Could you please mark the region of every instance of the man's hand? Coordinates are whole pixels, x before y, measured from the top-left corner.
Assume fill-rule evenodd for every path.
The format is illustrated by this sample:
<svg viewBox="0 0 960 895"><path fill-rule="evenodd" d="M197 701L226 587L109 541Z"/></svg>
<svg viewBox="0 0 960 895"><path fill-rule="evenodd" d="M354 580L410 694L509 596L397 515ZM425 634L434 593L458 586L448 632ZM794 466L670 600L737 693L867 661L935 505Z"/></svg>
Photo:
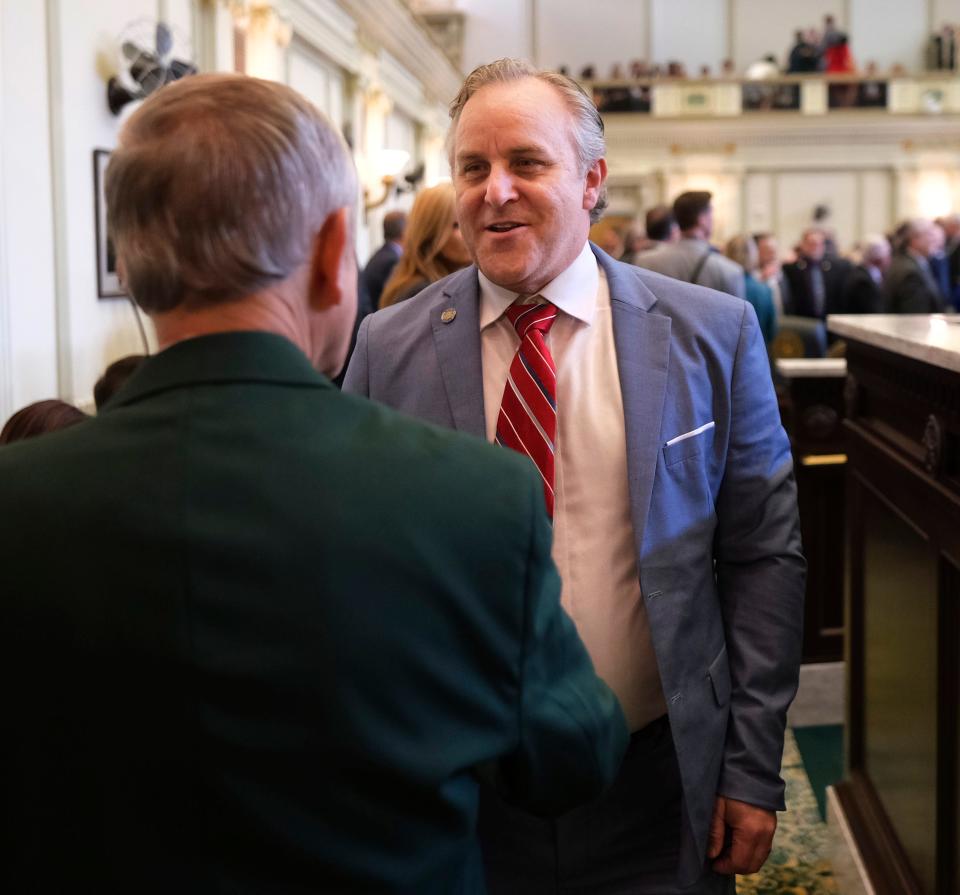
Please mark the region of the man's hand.
<svg viewBox="0 0 960 895"><path fill-rule="evenodd" d="M717 795L710 831L707 854L710 859L714 859L713 870L720 874L747 874L757 872L766 860L771 850L773 837L777 824L776 813L744 802Z"/></svg>

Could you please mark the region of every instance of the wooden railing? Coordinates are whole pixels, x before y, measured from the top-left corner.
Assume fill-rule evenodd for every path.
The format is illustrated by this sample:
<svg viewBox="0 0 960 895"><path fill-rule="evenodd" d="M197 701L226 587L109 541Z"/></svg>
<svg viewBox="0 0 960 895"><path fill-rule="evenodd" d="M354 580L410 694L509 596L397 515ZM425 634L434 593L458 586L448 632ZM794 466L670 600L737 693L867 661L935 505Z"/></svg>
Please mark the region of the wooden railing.
<svg viewBox="0 0 960 895"><path fill-rule="evenodd" d="M593 97L602 114L646 114L660 118L683 117L731 117L761 113L808 115L825 115L837 112L865 111L904 115L960 115L960 77L950 72L935 72L927 74L890 76L868 75L794 75L765 80L725 79L680 80L670 79L583 82L583 86Z"/></svg>

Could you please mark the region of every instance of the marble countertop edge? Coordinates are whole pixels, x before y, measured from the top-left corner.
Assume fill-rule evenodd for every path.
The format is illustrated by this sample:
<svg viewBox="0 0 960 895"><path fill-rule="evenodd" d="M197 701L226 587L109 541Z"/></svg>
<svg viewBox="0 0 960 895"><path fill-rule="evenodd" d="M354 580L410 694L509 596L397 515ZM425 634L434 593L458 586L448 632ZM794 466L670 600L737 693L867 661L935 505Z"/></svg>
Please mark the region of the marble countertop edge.
<svg viewBox="0 0 960 895"><path fill-rule="evenodd" d="M832 315L827 318L827 326L829 331L850 341L856 341L879 348L944 369L960 373L960 315Z"/></svg>

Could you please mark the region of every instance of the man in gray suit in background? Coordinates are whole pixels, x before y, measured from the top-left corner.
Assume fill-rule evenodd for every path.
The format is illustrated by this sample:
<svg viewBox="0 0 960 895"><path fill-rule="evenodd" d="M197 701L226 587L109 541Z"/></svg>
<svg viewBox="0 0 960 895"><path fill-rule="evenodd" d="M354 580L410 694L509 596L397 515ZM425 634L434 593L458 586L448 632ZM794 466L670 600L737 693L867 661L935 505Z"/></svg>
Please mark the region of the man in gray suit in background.
<svg viewBox="0 0 960 895"><path fill-rule="evenodd" d="M451 108L450 155L461 229L476 263L429 287L413 299L369 317L362 326L344 387L443 426L467 432L526 453L541 474L546 511L553 516L553 552L563 579L562 597L600 674L618 696L633 734L617 781L597 802L550 822L522 813L488 793L481 801L480 829L490 893L716 893L733 891L733 874L757 871L769 852L784 789L779 774L786 712L797 687L804 577L790 448L780 421L762 337L752 308L741 300L614 261L588 241L589 227L605 206L606 161L602 122L592 102L573 81L515 60L501 60L473 71Z"/></svg>
<svg viewBox="0 0 960 895"><path fill-rule="evenodd" d="M674 243L664 243L641 255L635 263L639 266L685 282L697 284L742 298L746 297L745 275L742 267L714 250L709 241L713 231L712 193L704 191L692 191L681 194L674 202L673 213L681 232L681 239Z"/></svg>

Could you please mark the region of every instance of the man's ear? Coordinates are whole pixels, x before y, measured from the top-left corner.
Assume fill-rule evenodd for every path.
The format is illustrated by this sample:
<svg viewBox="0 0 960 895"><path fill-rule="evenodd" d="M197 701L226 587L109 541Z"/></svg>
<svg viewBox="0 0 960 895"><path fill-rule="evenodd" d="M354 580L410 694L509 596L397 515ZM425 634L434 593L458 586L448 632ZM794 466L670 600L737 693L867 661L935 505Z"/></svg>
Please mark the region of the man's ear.
<svg viewBox="0 0 960 895"><path fill-rule="evenodd" d="M311 308L316 311L323 311L340 304L343 300L347 291L345 275L351 266L343 264L345 253L353 251L350 241L350 228L347 208L343 207L331 213L326 219L313 241L310 263L309 286L309 298Z"/></svg>
<svg viewBox="0 0 960 895"><path fill-rule="evenodd" d="M600 198L602 188L607 176L607 167L605 159L601 158L588 168L585 176L583 208L587 210L593 210Z"/></svg>

